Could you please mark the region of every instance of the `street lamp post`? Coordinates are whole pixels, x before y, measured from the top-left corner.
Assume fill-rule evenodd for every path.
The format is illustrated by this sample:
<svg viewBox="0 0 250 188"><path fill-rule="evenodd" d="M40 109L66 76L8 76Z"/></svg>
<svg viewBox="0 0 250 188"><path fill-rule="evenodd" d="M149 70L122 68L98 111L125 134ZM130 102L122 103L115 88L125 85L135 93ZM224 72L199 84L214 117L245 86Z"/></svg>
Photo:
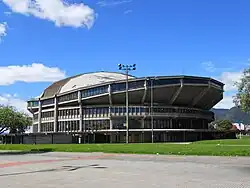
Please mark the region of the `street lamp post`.
<svg viewBox="0 0 250 188"><path fill-rule="evenodd" d="M128 89L129 91L128 82L128 75L129 71L134 70L136 70L136 64L131 65L127 65L119 64L118 65L119 70L124 70L126 74L126 143L129 143L129 111L128 113L129 109L129 100Z"/></svg>
<svg viewBox="0 0 250 188"><path fill-rule="evenodd" d="M151 140L152 138L152 143L154 143L154 126L153 111L153 80L151 77L150 81L151 79L151 88L150 86L151 93L150 91L151 95L151 106L150 111L151 113L150 112L151 118L151 138L152 136Z"/></svg>

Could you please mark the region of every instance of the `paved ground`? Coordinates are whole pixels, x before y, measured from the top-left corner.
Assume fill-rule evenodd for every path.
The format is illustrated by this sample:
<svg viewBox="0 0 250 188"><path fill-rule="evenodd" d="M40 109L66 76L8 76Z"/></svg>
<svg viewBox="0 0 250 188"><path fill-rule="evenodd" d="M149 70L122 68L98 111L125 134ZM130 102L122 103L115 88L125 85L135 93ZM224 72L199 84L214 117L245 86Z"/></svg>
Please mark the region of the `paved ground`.
<svg viewBox="0 0 250 188"><path fill-rule="evenodd" d="M221 188L250 188L250 158L238 157L196 157L174 156L146 155L123 155L95 153L90 154L68 153L45 153L43 154L7 155L0 155L0 187L17 188L27 188L58 187L63 188L67 187L108 188L148 188L155 187L164 188L162 187L173 188L179 187L184 188L212 188L216 187Z"/></svg>

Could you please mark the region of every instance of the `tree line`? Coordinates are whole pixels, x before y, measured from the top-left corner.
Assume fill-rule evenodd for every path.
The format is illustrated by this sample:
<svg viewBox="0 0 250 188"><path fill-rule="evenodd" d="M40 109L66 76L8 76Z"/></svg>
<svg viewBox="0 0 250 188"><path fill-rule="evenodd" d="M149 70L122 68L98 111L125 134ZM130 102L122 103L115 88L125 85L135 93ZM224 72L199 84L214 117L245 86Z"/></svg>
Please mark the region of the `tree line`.
<svg viewBox="0 0 250 188"><path fill-rule="evenodd" d="M0 108L0 134L4 133L5 131L9 131L9 133L24 133L27 128L28 127L32 125L32 118L27 114L23 112L21 112L17 110L13 106L9 106L1 105Z"/></svg>
<svg viewBox="0 0 250 188"><path fill-rule="evenodd" d="M241 79L237 82L234 83L238 90L236 94L233 98L233 101L236 107L240 108L243 112L245 112L250 115L250 68L245 68L247 69L244 69ZM210 129L215 129L223 131L230 130L234 127L232 127L232 122L229 122L231 121L224 119L226 120L218 120L210 124Z"/></svg>

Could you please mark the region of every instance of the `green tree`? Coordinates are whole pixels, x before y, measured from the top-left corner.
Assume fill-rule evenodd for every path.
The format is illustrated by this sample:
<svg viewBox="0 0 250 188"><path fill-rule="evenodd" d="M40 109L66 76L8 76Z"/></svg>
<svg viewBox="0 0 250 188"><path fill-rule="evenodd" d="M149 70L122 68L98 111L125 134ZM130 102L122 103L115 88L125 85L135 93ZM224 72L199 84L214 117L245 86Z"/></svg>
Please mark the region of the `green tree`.
<svg viewBox="0 0 250 188"><path fill-rule="evenodd" d="M216 122L215 120L216 130L224 131L227 131L232 129L232 123L228 120L217 120Z"/></svg>
<svg viewBox="0 0 250 188"><path fill-rule="evenodd" d="M235 97L234 98L234 102L236 106L240 107L243 112L250 112L250 68L248 68L243 71L243 75L239 82L237 82L235 83L238 89L238 91Z"/></svg>
<svg viewBox="0 0 250 188"><path fill-rule="evenodd" d="M4 105L0 106L0 134L1 134L9 129L10 133L21 133L26 131L27 127L32 125L32 119L26 114L22 112L18 112L14 107L10 106L2 106Z"/></svg>

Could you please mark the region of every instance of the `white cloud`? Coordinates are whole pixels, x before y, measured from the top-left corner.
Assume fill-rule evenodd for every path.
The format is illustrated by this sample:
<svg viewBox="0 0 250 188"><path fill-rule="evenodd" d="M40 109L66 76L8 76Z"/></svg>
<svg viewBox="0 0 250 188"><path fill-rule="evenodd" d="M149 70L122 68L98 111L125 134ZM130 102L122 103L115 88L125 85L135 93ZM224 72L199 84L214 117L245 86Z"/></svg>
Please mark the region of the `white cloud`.
<svg viewBox="0 0 250 188"><path fill-rule="evenodd" d="M130 3L133 1L131 0L105 0L97 2L98 5L102 7L110 6L114 6L123 4Z"/></svg>
<svg viewBox="0 0 250 188"><path fill-rule="evenodd" d="M237 71L239 72L223 72L220 76L219 80L220 80L225 84L224 89L226 91L232 91L237 90L237 87L235 86L235 82L241 81L240 80L243 74L242 75L242 71Z"/></svg>
<svg viewBox="0 0 250 188"><path fill-rule="evenodd" d="M132 13L132 10L127 10L123 13L126 14Z"/></svg>
<svg viewBox="0 0 250 188"><path fill-rule="evenodd" d="M56 26L61 26L80 27L84 27L91 28L94 22L95 18L95 11L88 6L83 4L84 3L76 4L77 3L71 4L67 3L63 0L2 0L13 12L22 14L27 16L31 15L36 17L42 19L48 20L54 22Z"/></svg>
<svg viewBox="0 0 250 188"><path fill-rule="evenodd" d="M7 16L9 16L13 13L9 11L7 11L3 13Z"/></svg>
<svg viewBox="0 0 250 188"><path fill-rule="evenodd" d="M247 66L250 66L250 59L249 57L246 63Z"/></svg>
<svg viewBox="0 0 250 188"><path fill-rule="evenodd" d="M216 105L215 106L214 108L218 108L229 109L235 106L233 102L233 96L231 95L227 96L224 96L222 101L220 102Z"/></svg>
<svg viewBox="0 0 250 188"><path fill-rule="evenodd" d="M211 61L206 61L208 62L203 62L202 65L205 69L206 71L211 72L215 72L216 70L214 63Z"/></svg>
<svg viewBox="0 0 250 188"><path fill-rule="evenodd" d="M5 22L1 23L0 24L0 43L3 36L4 38L7 34L7 23Z"/></svg>
<svg viewBox="0 0 250 188"><path fill-rule="evenodd" d="M48 67L42 64L34 63L30 65L26 65L18 66L20 65L13 66L9 66L3 67L5 66L0 67L0 73L1 77L0 81L0 85L9 85L19 81L24 82L30 83L35 82L53 82L62 79L66 77L65 72L56 67Z"/></svg>
<svg viewBox="0 0 250 188"><path fill-rule="evenodd" d="M241 81L240 80L243 74L242 71L237 71L235 72L222 72L220 76L217 79L221 81L221 82L225 84L224 88L225 92L224 95L223 100L216 105L215 108L228 108L226 109L233 107L234 105L233 101L233 97L237 91L237 87L235 84L235 82Z"/></svg>
<svg viewBox="0 0 250 188"><path fill-rule="evenodd" d="M26 113L30 115L30 113L27 109L27 105L26 101L23 100L18 98L17 97L14 93L14 95L6 94L0 94L0 104L3 105L9 105L14 107L19 111L25 112Z"/></svg>

